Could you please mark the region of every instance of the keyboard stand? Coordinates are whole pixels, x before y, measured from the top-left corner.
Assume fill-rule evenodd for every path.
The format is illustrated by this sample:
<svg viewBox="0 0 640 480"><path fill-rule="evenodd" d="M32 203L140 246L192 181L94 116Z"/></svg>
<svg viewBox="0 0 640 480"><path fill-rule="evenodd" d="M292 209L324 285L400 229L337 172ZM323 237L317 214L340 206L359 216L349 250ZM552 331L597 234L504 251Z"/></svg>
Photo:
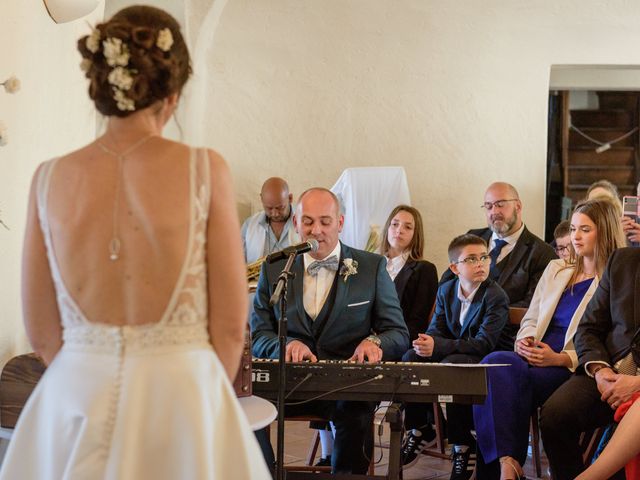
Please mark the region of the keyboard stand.
<svg viewBox="0 0 640 480"><path fill-rule="evenodd" d="M401 477L401 464L400 453L402 437L403 423L403 417L401 408L399 403L391 403L387 408L384 419L390 426L388 469L387 475L357 475L341 474L335 475L320 473L296 472L286 472L286 480L381 480L399 480Z"/></svg>

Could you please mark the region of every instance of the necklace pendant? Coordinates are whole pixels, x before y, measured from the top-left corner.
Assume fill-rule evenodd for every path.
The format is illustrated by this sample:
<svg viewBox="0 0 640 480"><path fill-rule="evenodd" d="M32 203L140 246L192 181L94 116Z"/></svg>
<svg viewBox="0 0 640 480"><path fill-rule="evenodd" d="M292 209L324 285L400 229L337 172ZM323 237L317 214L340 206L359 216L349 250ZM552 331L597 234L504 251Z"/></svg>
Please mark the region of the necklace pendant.
<svg viewBox="0 0 640 480"><path fill-rule="evenodd" d="M111 261L115 261L119 259L120 247L120 240L116 237L114 237L111 241L109 246L110 256L111 257L109 257Z"/></svg>

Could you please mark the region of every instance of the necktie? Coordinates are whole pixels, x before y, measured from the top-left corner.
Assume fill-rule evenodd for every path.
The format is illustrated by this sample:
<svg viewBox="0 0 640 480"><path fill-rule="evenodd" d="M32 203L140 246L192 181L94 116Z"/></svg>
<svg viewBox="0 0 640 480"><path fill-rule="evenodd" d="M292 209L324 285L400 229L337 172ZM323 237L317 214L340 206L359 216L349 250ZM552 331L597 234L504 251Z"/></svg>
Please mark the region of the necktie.
<svg viewBox="0 0 640 480"><path fill-rule="evenodd" d="M316 276L321 268L325 268L332 271L338 271L338 258L335 254L323 260L313 262L307 267L307 271L311 276Z"/></svg>
<svg viewBox="0 0 640 480"><path fill-rule="evenodd" d="M617 369L618 373L626 375L630 375L635 376L637 372L637 366L633 358L633 354L631 352L620 361Z"/></svg>
<svg viewBox="0 0 640 480"><path fill-rule="evenodd" d="M504 240L500 239L496 239L494 247L489 254L491 259L490 268L491 275L495 278L497 275L495 268L496 263L502 249L508 242Z"/></svg>

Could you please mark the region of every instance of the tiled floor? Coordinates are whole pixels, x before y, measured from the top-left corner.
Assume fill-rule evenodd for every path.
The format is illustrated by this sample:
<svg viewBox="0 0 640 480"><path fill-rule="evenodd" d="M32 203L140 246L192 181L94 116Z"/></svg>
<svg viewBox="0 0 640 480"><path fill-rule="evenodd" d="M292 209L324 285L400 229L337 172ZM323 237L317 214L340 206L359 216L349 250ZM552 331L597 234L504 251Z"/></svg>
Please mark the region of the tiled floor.
<svg viewBox="0 0 640 480"><path fill-rule="evenodd" d="M304 464L314 431L308 428L308 422L286 422L285 429L285 456L284 465ZM451 461L423 455L416 464L403 472L403 480L424 480L429 479L448 480L451 472ZM385 475L388 467L387 461L388 455L388 436L389 430L388 425L384 424L382 439L376 438L376 475ZM529 457L525 466L525 473L528 478L536 478L532 461ZM542 459L543 480L550 478L546 474L548 465L547 460L543 452ZM275 449L276 441L277 424L275 423L271 427L272 443Z"/></svg>

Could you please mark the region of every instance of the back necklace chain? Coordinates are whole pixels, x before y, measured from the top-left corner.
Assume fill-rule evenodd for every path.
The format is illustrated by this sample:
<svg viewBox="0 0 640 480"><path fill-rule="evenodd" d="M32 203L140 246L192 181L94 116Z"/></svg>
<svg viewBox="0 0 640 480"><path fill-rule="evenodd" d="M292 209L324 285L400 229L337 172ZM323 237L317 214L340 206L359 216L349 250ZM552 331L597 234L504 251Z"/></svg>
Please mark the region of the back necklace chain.
<svg viewBox="0 0 640 480"><path fill-rule="evenodd" d="M115 191L113 213L112 234L108 248L110 261L115 261L119 259L121 250L122 243L119 234L117 213L118 215L121 185L123 178L123 167L126 156L145 143L156 134L149 134L136 142L121 153L119 153L107 147L101 142L97 140L97 145L106 153L110 155L115 156L118 162L118 168Z"/></svg>

